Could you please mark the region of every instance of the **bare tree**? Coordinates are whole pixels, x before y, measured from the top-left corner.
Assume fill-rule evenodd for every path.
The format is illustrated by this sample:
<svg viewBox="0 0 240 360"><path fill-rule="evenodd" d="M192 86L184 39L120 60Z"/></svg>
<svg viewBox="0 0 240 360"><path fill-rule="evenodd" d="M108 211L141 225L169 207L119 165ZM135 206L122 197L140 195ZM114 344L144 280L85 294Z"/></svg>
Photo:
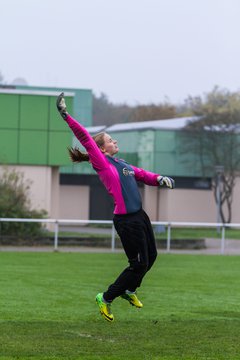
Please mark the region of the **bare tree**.
<svg viewBox="0 0 240 360"><path fill-rule="evenodd" d="M215 88L212 92L206 95L204 99L199 98L189 98L188 100L194 114L198 116L198 120L190 123L185 130L185 139L182 151L185 153L190 152L195 155L195 159L197 159L200 172L203 177L211 177L215 201L219 207L220 219L223 223L231 223L233 192L236 181L236 177L239 175L240 163L240 94L236 93L232 94L227 91ZM226 211L223 210L226 205Z"/></svg>

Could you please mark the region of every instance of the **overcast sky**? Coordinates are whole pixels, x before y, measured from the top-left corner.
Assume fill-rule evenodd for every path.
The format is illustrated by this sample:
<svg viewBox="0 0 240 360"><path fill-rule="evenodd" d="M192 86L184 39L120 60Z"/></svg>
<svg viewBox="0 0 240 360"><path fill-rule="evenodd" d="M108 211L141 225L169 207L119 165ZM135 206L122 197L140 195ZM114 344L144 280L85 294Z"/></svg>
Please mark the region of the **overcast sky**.
<svg viewBox="0 0 240 360"><path fill-rule="evenodd" d="M112 102L133 104L154 102L159 103L167 97L172 103L181 103L190 95L201 95L212 90L215 85L234 91L240 90L240 0L63 0L0 0L0 46L0 70L6 83L11 83L17 78L24 78L29 85L86 88L92 89L98 96L103 91Z"/></svg>

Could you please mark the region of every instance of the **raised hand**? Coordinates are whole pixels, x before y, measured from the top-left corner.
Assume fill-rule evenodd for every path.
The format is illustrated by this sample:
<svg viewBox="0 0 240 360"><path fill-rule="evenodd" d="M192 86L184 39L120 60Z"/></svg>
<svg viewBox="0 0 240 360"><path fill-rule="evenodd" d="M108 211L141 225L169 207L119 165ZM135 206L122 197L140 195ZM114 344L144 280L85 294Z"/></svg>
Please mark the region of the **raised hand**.
<svg viewBox="0 0 240 360"><path fill-rule="evenodd" d="M65 120L68 114L67 111L67 109L64 97L64 92L62 92L58 97L56 103L57 108L60 114L63 118Z"/></svg>

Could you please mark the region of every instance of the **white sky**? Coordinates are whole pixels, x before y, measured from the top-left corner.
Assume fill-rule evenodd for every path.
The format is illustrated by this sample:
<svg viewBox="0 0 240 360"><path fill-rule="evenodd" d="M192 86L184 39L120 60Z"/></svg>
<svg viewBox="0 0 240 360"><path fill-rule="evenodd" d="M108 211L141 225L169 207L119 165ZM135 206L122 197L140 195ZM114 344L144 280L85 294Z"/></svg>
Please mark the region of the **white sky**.
<svg viewBox="0 0 240 360"><path fill-rule="evenodd" d="M24 78L29 85L86 88L90 88L98 95L103 91L112 102L133 104L155 102L162 102L166 96L172 103L181 103L189 95L196 96L212 90L215 85L234 91L240 90L240 0L57 0L0 0L0 70L6 82L10 83L16 78Z"/></svg>

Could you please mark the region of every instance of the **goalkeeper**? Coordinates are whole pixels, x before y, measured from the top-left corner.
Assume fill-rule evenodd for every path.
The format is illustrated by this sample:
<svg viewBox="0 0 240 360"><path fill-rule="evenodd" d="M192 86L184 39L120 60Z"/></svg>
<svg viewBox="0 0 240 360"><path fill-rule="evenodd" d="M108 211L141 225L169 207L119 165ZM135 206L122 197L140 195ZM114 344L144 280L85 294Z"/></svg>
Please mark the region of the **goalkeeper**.
<svg viewBox="0 0 240 360"><path fill-rule="evenodd" d="M174 189L174 180L168 177L153 173L129 164L123 160L113 156L118 153L118 148L117 141L111 138L109 134L102 132L92 137L83 126L70 116L67 111L63 93L61 93L57 100L57 109L76 137L87 151L82 153L78 148L69 148L70 159L75 162L89 161L107 190L114 200L114 213L113 222L116 230L121 240L122 245L128 259L129 264L112 284L108 288L105 292L97 294L96 299L100 312L106 320L113 321L114 317L111 310L111 304L116 297L121 297L137 308L141 308L143 305L136 295L136 289L140 287L144 275L149 271L157 257L157 250L153 230L148 216L142 208L142 203L137 183L139 181L151 186L161 186Z"/></svg>

